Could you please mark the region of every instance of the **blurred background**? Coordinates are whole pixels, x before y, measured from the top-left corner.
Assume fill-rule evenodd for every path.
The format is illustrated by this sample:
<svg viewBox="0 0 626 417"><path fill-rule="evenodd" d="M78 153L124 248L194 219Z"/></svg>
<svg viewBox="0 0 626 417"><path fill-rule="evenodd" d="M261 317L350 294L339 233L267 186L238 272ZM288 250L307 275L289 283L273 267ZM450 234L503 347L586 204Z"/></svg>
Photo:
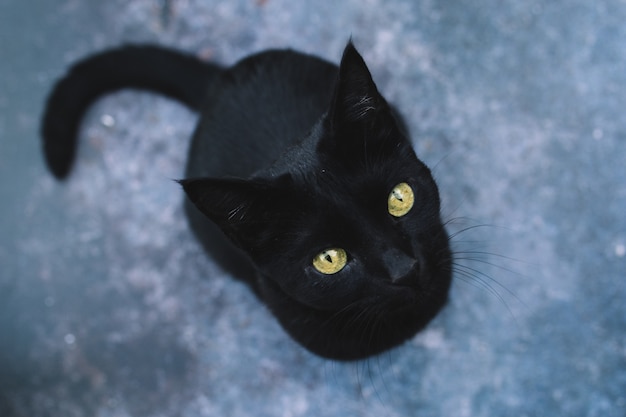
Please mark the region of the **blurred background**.
<svg viewBox="0 0 626 417"><path fill-rule="evenodd" d="M423 416L626 416L626 2L618 0L493 1L371 0L296 2L285 0L112 0L105 2L70 0L0 0L0 416ZM262 49L290 47L337 62L350 35L362 53L383 93L406 116L418 155L432 168L443 196L443 214L454 237L458 265L449 305L426 330L398 349L359 363L338 363L317 358L292 342L249 289L220 270L192 238L181 210L182 193L172 180L182 176L188 143L197 116L176 103L154 95L128 91L106 97L91 108L83 126L78 161L69 180L59 184L45 171L37 127L46 95L72 62L90 53L129 42L166 44L226 65Z"/></svg>

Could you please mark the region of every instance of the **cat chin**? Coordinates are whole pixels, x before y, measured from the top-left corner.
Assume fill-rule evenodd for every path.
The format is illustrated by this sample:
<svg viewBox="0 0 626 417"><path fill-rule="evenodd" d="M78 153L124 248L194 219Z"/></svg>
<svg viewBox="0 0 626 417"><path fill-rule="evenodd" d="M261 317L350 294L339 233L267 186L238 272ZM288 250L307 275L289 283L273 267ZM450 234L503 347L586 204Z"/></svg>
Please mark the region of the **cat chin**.
<svg viewBox="0 0 626 417"><path fill-rule="evenodd" d="M411 338L428 324L446 304L451 277L442 276L440 281L432 281L428 288L418 289L396 284L387 284L382 293L363 298L333 311L316 309L298 301L286 293L271 279L260 277L258 282L259 294L286 331L290 336L311 352L325 358L343 361L360 360L386 351L400 345Z"/></svg>

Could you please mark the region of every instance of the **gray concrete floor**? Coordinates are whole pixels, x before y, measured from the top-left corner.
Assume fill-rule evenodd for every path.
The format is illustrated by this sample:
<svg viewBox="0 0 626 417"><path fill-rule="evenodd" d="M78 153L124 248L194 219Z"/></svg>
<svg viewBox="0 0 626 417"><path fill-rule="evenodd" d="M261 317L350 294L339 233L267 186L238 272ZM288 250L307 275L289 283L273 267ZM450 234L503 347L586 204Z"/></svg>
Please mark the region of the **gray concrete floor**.
<svg viewBox="0 0 626 417"><path fill-rule="evenodd" d="M287 0L134 0L89 1L0 0L0 395L0 416L583 416L624 417L626 407L626 2L615 0L498 1L362 0L308 2L306 7ZM181 177L187 144L197 116L172 102L147 94L125 92L103 99L91 111L84 125L78 163L68 182L58 184L45 172L37 129L43 101L52 84L74 60L87 53L126 42L156 42L195 52L225 64L267 47L293 47L337 61L350 34L365 57L382 91L407 115L419 155L435 170L452 232L477 225L455 237L459 265L448 308L425 331L399 349L362 363L339 364L314 357L290 340L247 288L232 279L204 256L188 230L181 211L182 193L170 179Z"/></svg>

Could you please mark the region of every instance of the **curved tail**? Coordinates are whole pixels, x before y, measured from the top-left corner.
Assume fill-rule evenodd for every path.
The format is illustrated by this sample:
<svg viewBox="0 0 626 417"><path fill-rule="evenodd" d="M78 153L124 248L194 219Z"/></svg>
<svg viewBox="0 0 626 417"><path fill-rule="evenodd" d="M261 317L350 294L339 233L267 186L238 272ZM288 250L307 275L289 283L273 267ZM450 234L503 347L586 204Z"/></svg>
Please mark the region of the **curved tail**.
<svg viewBox="0 0 626 417"><path fill-rule="evenodd" d="M41 126L41 133L45 158L50 171L59 179L65 178L70 171L75 155L78 131L82 117L91 103L104 94L125 88L135 88L148 90L160 93L180 101L193 109L199 109L203 102L208 91L209 83L223 70L219 67L202 61L196 57L172 50L154 46L126 46L93 55L75 64L64 78L58 81L47 100Z"/></svg>

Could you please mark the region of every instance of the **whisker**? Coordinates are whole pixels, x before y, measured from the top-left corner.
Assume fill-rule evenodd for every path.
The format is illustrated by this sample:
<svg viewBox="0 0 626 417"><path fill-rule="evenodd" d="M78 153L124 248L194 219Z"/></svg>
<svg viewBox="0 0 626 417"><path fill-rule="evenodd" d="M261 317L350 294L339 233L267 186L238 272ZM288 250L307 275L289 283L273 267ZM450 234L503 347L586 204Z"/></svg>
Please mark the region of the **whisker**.
<svg viewBox="0 0 626 417"><path fill-rule="evenodd" d="M456 273L460 274L462 276L459 278L468 278L472 281L464 281L469 284L473 284L476 288L480 288L486 290L493 295L499 298L502 298L502 296L495 288L482 278L476 275L473 271L469 270L463 269L463 265L454 265L453 270Z"/></svg>
<svg viewBox="0 0 626 417"><path fill-rule="evenodd" d="M523 303L512 291L502 284L487 274L479 270L463 264L455 263L454 266L459 267L465 268L465 270L469 271L476 274L476 278L480 278L485 279L493 283L505 291L510 295L514 297L515 299L523 304Z"/></svg>
<svg viewBox="0 0 626 417"><path fill-rule="evenodd" d="M493 226L486 224L480 224L478 225L468 226L449 235L448 240L450 241L454 239L457 236L468 231L480 228L493 227Z"/></svg>
<svg viewBox="0 0 626 417"><path fill-rule="evenodd" d="M480 255L484 255L486 256L495 257L509 261L518 263L530 266L538 267L539 265L534 263L511 257L504 255L491 252L483 251L464 251L454 251L459 254ZM516 275L522 275L517 272L513 270L504 268L500 265L496 264L489 264L499 268ZM474 259L484 263L489 263L479 258Z"/></svg>
<svg viewBox="0 0 626 417"><path fill-rule="evenodd" d="M509 304L499 291L488 281L492 282L505 291L516 300L523 305L525 305L517 295L494 279L476 269L459 264L455 264L453 267L453 271L458 274L463 281L469 284L476 284L475 287L487 290L491 295L496 297L505 307L513 319L517 322L517 319ZM466 277L466 281L462 279Z"/></svg>
<svg viewBox="0 0 626 417"><path fill-rule="evenodd" d="M488 261L484 259L478 257L466 256L457 256L459 255L472 254L472 252L467 252L463 251L461 252L455 252L454 258L457 260L464 260L472 262L477 262L488 265L490 266L520 277L523 277L524 275L512 269L496 263ZM492 256L512 261L522 262L512 258L503 255L495 254L487 252L475 252L478 254L483 254Z"/></svg>

